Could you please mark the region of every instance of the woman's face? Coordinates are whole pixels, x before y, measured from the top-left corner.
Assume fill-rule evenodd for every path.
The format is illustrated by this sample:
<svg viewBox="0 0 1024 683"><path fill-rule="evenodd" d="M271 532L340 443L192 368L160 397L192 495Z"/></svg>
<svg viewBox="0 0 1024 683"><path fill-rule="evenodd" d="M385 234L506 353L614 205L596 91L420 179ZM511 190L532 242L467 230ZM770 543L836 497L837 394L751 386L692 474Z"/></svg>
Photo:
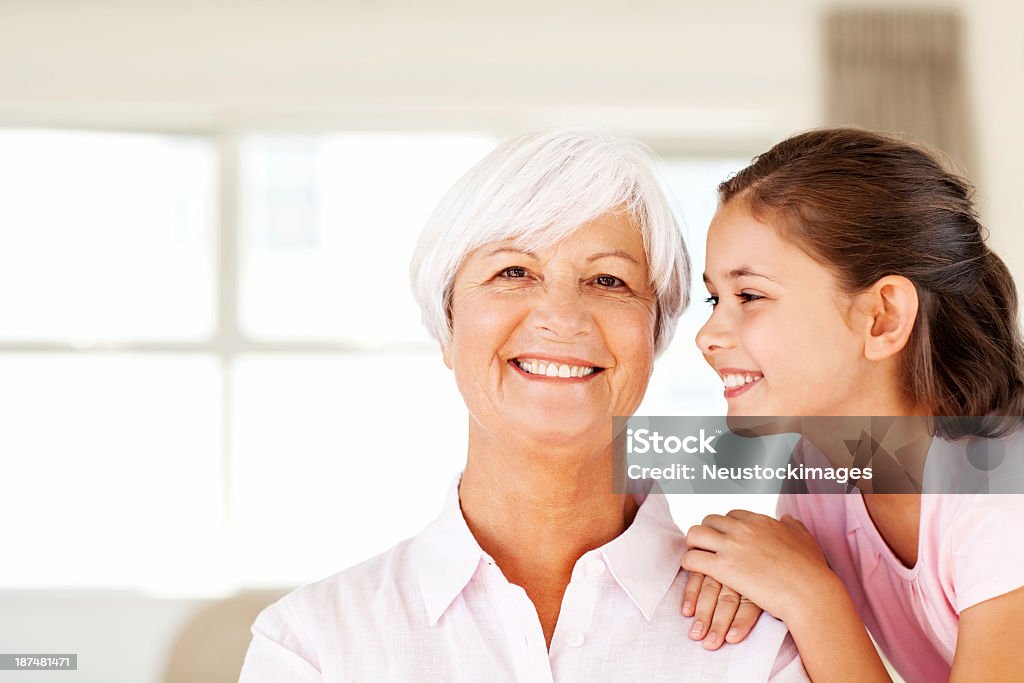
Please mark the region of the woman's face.
<svg viewBox="0 0 1024 683"><path fill-rule="evenodd" d="M707 362L718 372L724 383L729 415L797 416L814 415L869 415L872 395L862 338L847 324L852 299L839 292L832 272L780 237L774 228L755 219L741 201L734 201L719 208L708 231L705 279L715 309L695 339Z"/></svg>
<svg viewBox="0 0 1024 683"><path fill-rule="evenodd" d="M656 306L641 236L625 214L609 213L590 222L558 244L533 254L509 241L487 245L469 254L454 280L452 303L453 336L444 350L445 364L452 368L472 418L470 430L481 430L502 444L525 440L537 445L609 444L612 416L632 414L641 401L652 370Z"/></svg>

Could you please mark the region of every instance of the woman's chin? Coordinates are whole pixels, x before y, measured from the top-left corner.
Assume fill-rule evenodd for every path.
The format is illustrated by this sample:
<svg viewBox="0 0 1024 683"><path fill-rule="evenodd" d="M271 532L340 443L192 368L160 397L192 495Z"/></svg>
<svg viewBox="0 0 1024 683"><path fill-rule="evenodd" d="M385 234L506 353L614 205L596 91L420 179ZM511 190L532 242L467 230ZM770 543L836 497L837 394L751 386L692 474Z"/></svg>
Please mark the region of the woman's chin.
<svg viewBox="0 0 1024 683"><path fill-rule="evenodd" d="M594 421L580 420L578 416L564 416L550 413L542 418L518 425L514 427L513 432L516 438L527 444L533 444L542 448L591 450L604 447L611 443L612 431L611 419Z"/></svg>

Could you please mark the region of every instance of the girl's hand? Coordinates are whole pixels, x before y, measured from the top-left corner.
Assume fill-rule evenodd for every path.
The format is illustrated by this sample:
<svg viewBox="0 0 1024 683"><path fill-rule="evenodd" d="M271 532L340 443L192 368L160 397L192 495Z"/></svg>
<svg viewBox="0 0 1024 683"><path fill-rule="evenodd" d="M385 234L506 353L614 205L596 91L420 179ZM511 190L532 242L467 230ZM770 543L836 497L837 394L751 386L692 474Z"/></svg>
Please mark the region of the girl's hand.
<svg viewBox="0 0 1024 683"><path fill-rule="evenodd" d="M837 581L814 538L799 521L787 514L781 520L743 510L733 510L725 516L709 515L702 524L692 527L687 534L687 544L690 549L683 557L682 566L689 571L706 575L730 587L784 622L799 615L802 606L808 605L818 589L828 590Z"/></svg>
<svg viewBox="0 0 1024 683"><path fill-rule="evenodd" d="M703 640L703 647L708 650L718 650L724 642L738 643L747 636L757 621L762 611L757 605L711 577L697 572L690 572L684 592L683 616L695 616L690 633L691 640Z"/></svg>

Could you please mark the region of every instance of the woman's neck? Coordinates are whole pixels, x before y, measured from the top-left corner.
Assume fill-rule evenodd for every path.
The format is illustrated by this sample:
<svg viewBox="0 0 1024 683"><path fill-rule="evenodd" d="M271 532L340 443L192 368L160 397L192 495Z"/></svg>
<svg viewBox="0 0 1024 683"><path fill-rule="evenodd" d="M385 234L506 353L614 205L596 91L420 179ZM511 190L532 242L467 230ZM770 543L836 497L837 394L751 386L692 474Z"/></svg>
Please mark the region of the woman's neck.
<svg viewBox="0 0 1024 683"><path fill-rule="evenodd" d="M518 450L506 447L500 448L488 439L475 437L471 428L469 454L459 491L462 512L471 531L483 550L492 557L509 581L524 588L536 606L546 638L550 642L563 595L576 561L585 553L607 543L622 533L632 522L638 507L633 495L612 493L612 460L610 447L604 451L572 454L561 449L555 458L548 450Z"/></svg>

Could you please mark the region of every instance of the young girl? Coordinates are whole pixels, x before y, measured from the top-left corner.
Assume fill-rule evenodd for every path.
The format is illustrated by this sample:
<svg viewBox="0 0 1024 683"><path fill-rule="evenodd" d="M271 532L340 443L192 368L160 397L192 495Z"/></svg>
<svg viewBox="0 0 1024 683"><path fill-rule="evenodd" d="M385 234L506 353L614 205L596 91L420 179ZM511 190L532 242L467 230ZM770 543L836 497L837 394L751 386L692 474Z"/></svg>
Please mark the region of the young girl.
<svg viewBox="0 0 1024 683"><path fill-rule="evenodd" d="M926 151L892 138L853 128L807 132L778 144L720 187L720 206L709 230L705 277L714 311L696 340L707 361L723 378L730 416L904 416L911 429L920 415L920 434L900 434L900 442L925 444L918 456L966 458L978 439L999 437L1008 458L1024 457L1019 417L1024 407L1024 362L1014 284L1003 262L986 247L967 181L949 173ZM906 681L1024 681L1024 496L855 493L849 495L780 495L777 520L743 511L711 516L689 532L684 567L723 583L787 623L812 680L889 680L864 626ZM850 436L836 432L833 445L815 438L814 446L826 453ZM714 616L719 630L736 610L727 606ZM810 448L805 434L801 457L821 456Z"/></svg>

